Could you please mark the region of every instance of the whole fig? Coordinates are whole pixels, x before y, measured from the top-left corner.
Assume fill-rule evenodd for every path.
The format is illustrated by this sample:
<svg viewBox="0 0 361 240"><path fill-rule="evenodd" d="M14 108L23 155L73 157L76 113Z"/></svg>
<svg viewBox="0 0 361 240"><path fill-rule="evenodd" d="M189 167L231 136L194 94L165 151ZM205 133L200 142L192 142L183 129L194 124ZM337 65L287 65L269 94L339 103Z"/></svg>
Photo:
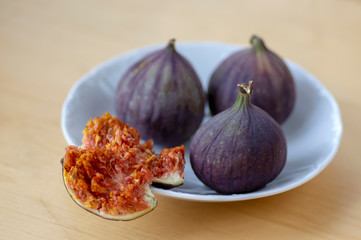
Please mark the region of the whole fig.
<svg viewBox="0 0 361 240"><path fill-rule="evenodd" d="M284 166L286 161L287 151L286 140L283 132L278 123L264 111L258 107L250 103L250 97L253 81L248 84L239 84L240 89L237 99L233 106L211 118L200 127L191 140L190 149L190 157L191 165L197 177L206 185L217 192L228 194L250 192L261 188L278 176Z"/></svg>
<svg viewBox="0 0 361 240"><path fill-rule="evenodd" d="M171 39L166 47L151 53L147 55L129 68L125 73L120 80L116 91L115 106L117 117L121 120L138 129L144 139L148 139L152 138L155 143L168 146L173 146L181 144L192 136L198 128L203 118L206 96L199 79L191 64L180 54L176 50L174 45L175 40Z"/></svg>
<svg viewBox="0 0 361 240"><path fill-rule="evenodd" d="M208 87L208 97L210 109L213 115L218 113L232 106L237 97L237 92L233 87L238 83L246 83L250 79L255 80L255 87L254 92L251 97L252 103L266 111L281 125L288 117L293 109L295 100L295 87L293 78L288 68L282 59L266 47L262 39L257 36L252 36L250 40L251 47L240 50L232 54L221 63L212 74Z"/></svg>

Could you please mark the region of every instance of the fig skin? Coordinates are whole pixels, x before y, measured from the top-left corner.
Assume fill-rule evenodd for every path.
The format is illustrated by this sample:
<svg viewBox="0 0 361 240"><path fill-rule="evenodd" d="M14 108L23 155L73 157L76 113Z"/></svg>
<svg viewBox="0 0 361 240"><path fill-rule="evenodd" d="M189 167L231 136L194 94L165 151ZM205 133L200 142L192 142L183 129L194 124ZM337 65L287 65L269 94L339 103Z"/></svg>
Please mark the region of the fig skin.
<svg viewBox="0 0 361 240"><path fill-rule="evenodd" d="M170 147L182 144L193 135L200 125L204 115L204 108L206 100L206 96L197 74L190 63L181 55L175 49L174 44L175 40L171 39L165 48L149 54L133 65L123 76L120 80L116 92L115 105L117 117L123 121L138 129L144 139L153 139L154 143Z"/></svg>
<svg viewBox="0 0 361 240"><path fill-rule="evenodd" d="M288 68L282 59L277 55L266 47L262 39L257 36L252 36L250 40L251 47L240 50L232 54L222 62L212 74L208 87L208 99L211 112L214 115L228 108L233 105L237 98L238 92L234 87L239 83L247 83L249 79L253 79L255 83L255 87L251 99L253 104L261 108L271 115L280 125L288 118L292 111L294 106L296 94L294 80Z"/></svg>
<svg viewBox="0 0 361 240"><path fill-rule="evenodd" d="M206 185L212 189L220 193L227 194L242 193L254 191L263 187L279 175L285 164L287 155L287 149L286 140L283 132L278 123L264 111L258 107L250 103L249 95L253 88L248 88L246 84L242 84L236 103L228 109L216 115L203 124L195 134L192 139L190 146L190 161L194 172L199 179Z"/></svg>

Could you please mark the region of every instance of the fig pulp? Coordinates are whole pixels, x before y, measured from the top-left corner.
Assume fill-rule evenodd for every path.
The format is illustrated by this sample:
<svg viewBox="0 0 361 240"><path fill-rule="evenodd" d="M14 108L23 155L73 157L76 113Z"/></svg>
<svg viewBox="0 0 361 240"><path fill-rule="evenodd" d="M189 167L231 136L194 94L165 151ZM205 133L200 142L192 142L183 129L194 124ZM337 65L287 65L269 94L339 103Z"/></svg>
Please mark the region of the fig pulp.
<svg viewBox="0 0 361 240"><path fill-rule="evenodd" d="M237 100L233 106L213 117L203 124L195 134L191 141L190 150L190 157L191 165L197 177L206 185L217 192L226 194L250 192L261 188L278 176L285 164L286 160L287 150L285 137L282 130L277 122L264 111L251 103L249 99L252 91L252 82L249 84L241 84Z"/></svg>
<svg viewBox="0 0 361 240"><path fill-rule="evenodd" d="M253 104L261 108L271 115L281 125L288 117L293 110L295 99L295 88L293 78L288 68L281 58L266 47L262 39L256 36L252 36L251 41L251 47L237 51L222 62L212 74L208 87L208 97L210 109L213 115L214 115L232 106L238 95L237 90L233 87L240 83L247 83L248 79L253 79L255 83L255 87L251 99Z"/></svg>
<svg viewBox="0 0 361 240"><path fill-rule="evenodd" d="M129 68L125 73L120 80L116 92L115 103L116 113L118 118L123 121L138 129L144 139L153 139L155 143L167 146L175 146L180 144L190 138L199 126L203 118L206 97L197 74L189 62L175 50L173 38L165 48L151 53L147 55Z"/></svg>
<svg viewBox="0 0 361 240"><path fill-rule="evenodd" d="M90 119L83 132L83 145L79 147L73 146L67 147L65 155L62 161L63 165L63 179L68 193L77 204L87 210L101 217L114 220L130 220L143 215L156 207L157 202L149 187L152 182L163 183L169 186L181 185L184 181L184 146L163 150L159 155L152 151L152 140L140 144L140 135L138 131L107 113L99 118Z"/></svg>

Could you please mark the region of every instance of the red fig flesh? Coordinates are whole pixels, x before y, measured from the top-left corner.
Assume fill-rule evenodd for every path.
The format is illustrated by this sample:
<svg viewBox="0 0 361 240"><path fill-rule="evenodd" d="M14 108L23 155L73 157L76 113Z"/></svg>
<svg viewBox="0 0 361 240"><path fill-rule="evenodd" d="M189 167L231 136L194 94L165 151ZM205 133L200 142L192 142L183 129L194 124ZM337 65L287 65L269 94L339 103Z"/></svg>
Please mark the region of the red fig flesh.
<svg viewBox="0 0 361 240"><path fill-rule="evenodd" d="M139 132L135 129L107 113L99 118L90 119L83 132L83 145L79 147L75 146L69 146L62 161L63 167L63 181L70 196L77 204L88 211L106 219L117 220L132 220L145 214L157 206L157 201L148 186L153 182L175 187L184 183L184 146L164 150L157 154L152 150L152 140L141 144Z"/></svg>

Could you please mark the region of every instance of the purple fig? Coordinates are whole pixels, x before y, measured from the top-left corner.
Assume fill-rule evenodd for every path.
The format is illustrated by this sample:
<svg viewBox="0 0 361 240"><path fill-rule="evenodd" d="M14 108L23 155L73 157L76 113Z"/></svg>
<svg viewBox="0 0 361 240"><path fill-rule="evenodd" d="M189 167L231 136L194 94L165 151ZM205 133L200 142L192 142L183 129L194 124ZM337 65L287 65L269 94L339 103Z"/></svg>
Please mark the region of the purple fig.
<svg viewBox="0 0 361 240"><path fill-rule="evenodd" d="M250 40L251 47L237 51L223 61L212 74L208 87L208 97L210 109L213 115L218 113L230 107L236 99L238 94L234 87L238 83L246 83L250 79L255 80L255 88L251 97L252 103L266 111L280 124L285 121L293 110L295 99L295 87L293 78L288 68L282 59L266 47L262 39L256 36L252 36Z"/></svg>
<svg viewBox="0 0 361 240"><path fill-rule="evenodd" d="M206 185L217 192L228 194L250 192L261 188L278 176L285 164L287 153L286 139L282 130L278 123L268 114L264 111L250 102L250 97L252 90L252 82L249 84L239 84L239 92L238 97L233 106L211 118L200 127L191 140L190 149L190 157L191 165L197 177Z"/></svg>
<svg viewBox="0 0 361 240"><path fill-rule="evenodd" d="M174 45L175 41L173 38L164 49L158 50L147 55L129 68L125 73L120 80L116 91L115 104L116 114L119 119L138 129L143 139L153 139L155 143L168 146L173 146L181 144L192 136L200 125L204 115L204 109L206 97L199 79L191 64L181 55L177 52Z"/></svg>

